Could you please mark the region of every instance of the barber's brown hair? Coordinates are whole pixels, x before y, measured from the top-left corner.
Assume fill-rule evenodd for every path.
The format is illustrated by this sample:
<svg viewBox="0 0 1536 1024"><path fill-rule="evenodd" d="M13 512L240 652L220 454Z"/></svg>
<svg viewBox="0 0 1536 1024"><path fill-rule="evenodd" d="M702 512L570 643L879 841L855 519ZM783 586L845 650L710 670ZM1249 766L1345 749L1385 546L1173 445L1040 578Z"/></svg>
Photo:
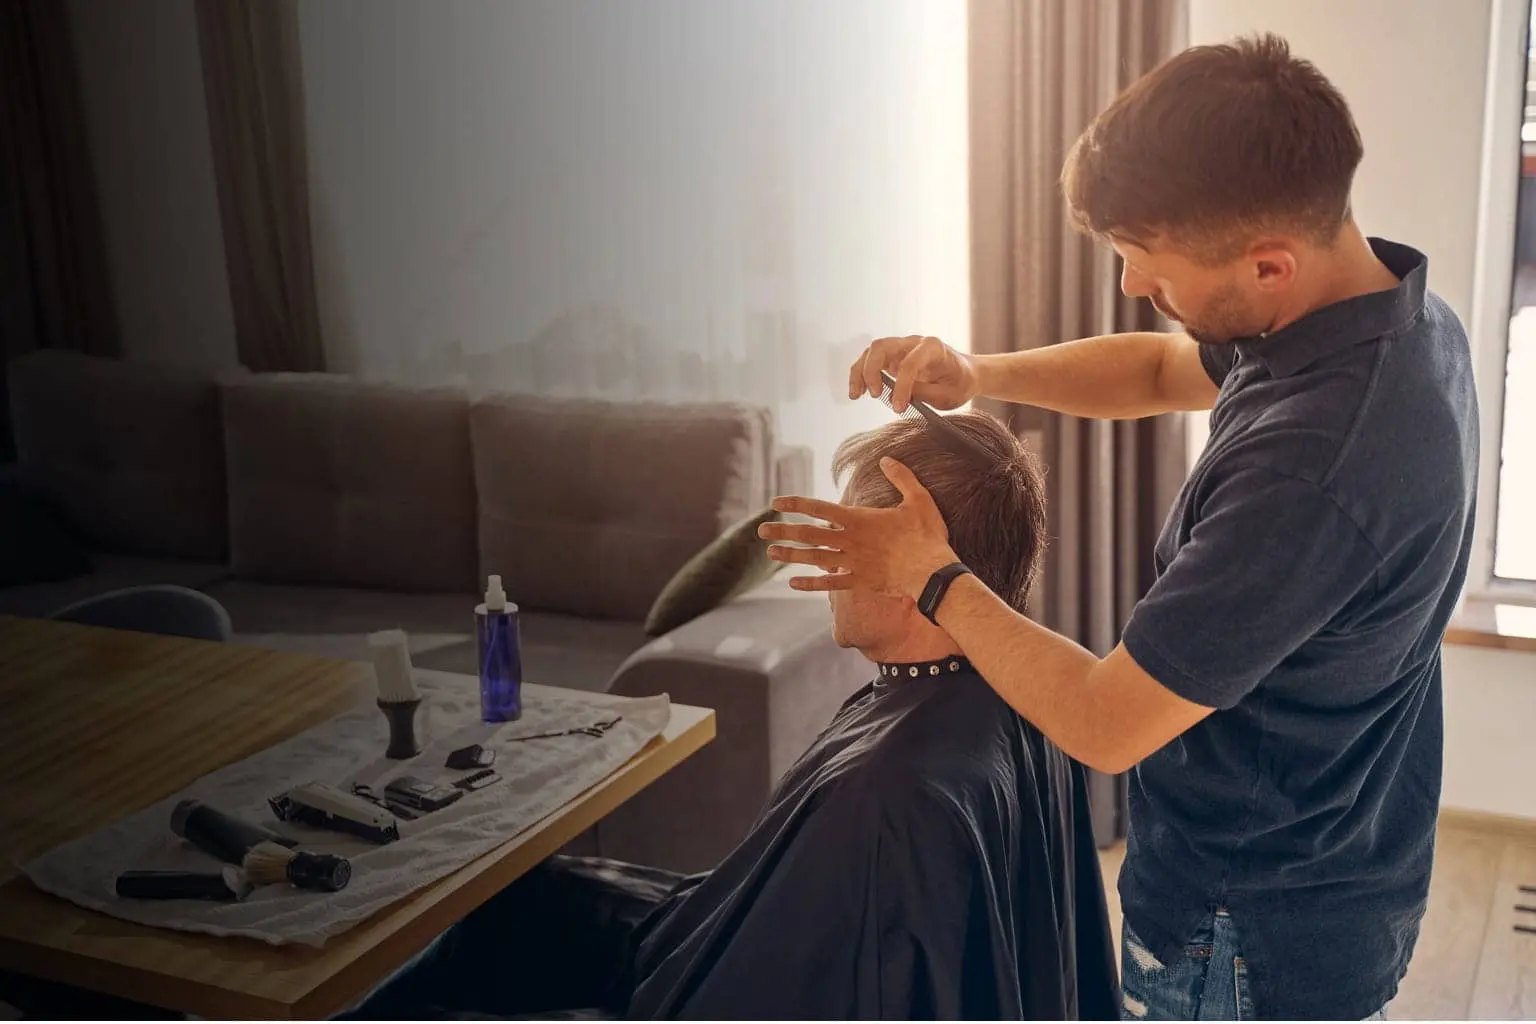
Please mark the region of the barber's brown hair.
<svg viewBox="0 0 1536 1024"><path fill-rule="evenodd" d="M1138 240L1160 235L1203 262L1218 264L1234 258L1263 233L1287 232L1324 246L1331 245L1350 216L1350 191L1364 148L1345 99L1313 64L1293 56L1284 38L1268 34L1219 45L1195 46L1172 57L1129 86L1080 135L1065 160L1060 182L1074 225L1085 233Z"/></svg>
<svg viewBox="0 0 1536 1024"><path fill-rule="evenodd" d="M844 497L850 504L866 507L892 507L900 503L900 494L881 471L879 460L888 456L906 465L931 494L948 526L950 546L979 579L1014 609L1022 612L1041 565L1045 548L1047 495L1043 470L1036 456L996 418L981 412L950 414L947 420L995 456L991 468L983 468L945 447L923 420L903 419L849 438L835 451L832 469L836 482L849 475Z"/></svg>

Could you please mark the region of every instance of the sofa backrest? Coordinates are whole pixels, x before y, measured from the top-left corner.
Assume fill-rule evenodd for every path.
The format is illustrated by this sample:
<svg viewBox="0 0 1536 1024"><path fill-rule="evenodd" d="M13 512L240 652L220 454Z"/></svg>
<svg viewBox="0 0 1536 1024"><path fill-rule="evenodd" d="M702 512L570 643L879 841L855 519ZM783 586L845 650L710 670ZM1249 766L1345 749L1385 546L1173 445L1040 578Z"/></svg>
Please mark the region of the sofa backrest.
<svg viewBox="0 0 1536 1024"><path fill-rule="evenodd" d="M476 509L466 394L455 388L410 387L323 374L260 374L226 386L223 404L230 518L231 565L235 576L260 581L379 588L415 592L472 592L477 586Z"/></svg>
<svg viewBox="0 0 1536 1024"><path fill-rule="evenodd" d="M479 506L480 572L501 574L510 599L527 607L602 618L642 620L671 575L731 524L762 508L771 499L775 472L771 415L767 409L737 404L674 404L590 401L503 394L477 399L470 412Z"/></svg>
<svg viewBox="0 0 1536 1024"><path fill-rule="evenodd" d="M151 364L46 349L11 360L7 373L21 485L51 502L85 538L104 550L221 563L227 554L224 464L218 387L211 375Z"/></svg>
<svg viewBox="0 0 1536 1024"><path fill-rule="evenodd" d="M60 352L42 352L15 360L8 366L22 484L57 504L93 543L125 553L228 563L235 577L256 581L429 592L478 593L489 573L500 573L511 599L530 609L641 622L674 573L729 526L762 509L774 494L808 485L809 451L777 449L770 410L742 404L595 401L497 393L473 401L459 388L396 385L331 374L210 374Z"/></svg>

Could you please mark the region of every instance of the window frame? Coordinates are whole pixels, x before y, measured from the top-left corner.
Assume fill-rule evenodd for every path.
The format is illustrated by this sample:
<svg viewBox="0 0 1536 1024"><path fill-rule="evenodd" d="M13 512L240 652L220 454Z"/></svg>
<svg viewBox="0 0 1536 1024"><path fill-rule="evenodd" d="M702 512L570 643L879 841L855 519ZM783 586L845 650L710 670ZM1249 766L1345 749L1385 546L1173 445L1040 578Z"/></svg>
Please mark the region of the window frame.
<svg viewBox="0 0 1536 1024"><path fill-rule="evenodd" d="M1536 604L1536 582L1501 579L1494 575L1494 550L1504 415L1504 385L1509 353L1510 301L1513 286L1519 187L1523 148L1522 131L1530 56L1531 0L1492 0L1485 85L1484 119L1473 277L1473 305L1469 332L1480 412L1480 455L1477 517L1464 596L1469 599Z"/></svg>

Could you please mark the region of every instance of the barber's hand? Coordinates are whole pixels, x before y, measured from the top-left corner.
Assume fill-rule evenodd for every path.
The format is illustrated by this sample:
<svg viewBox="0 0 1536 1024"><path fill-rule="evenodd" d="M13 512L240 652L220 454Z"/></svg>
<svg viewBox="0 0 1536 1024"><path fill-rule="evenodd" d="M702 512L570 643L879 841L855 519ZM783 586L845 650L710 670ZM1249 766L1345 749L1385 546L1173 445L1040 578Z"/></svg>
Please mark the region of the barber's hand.
<svg viewBox="0 0 1536 1024"><path fill-rule="evenodd" d="M907 467L889 457L881 459L881 469L903 497L896 508L855 507L804 497L776 497L772 507L781 512L803 514L831 525L765 523L757 531L762 539L808 544L808 549L771 544L767 552L775 561L816 566L828 572L821 576L796 576L789 581L795 589L814 591L859 589L918 599L934 571L959 559L948 544L947 526L931 496Z"/></svg>
<svg viewBox="0 0 1536 1024"><path fill-rule="evenodd" d="M892 374L895 379L892 401L897 412L904 412L913 396L940 410L954 409L976 398L980 392L977 370L973 359L933 337L910 336L881 338L872 343L850 369L849 398L856 399L867 393L877 398L883 393L884 385L879 375L882 368Z"/></svg>

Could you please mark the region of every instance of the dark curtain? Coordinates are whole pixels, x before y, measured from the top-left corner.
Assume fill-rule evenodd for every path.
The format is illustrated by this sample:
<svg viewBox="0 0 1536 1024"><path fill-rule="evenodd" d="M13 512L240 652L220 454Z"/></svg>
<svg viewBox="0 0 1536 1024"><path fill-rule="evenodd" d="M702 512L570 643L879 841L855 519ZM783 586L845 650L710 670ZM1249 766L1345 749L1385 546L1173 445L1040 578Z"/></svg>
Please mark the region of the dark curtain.
<svg viewBox="0 0 1536 1024"><path fill-rule="evenodd" d="M57 0L0 0L0 408L0 463L15 458L4 366L14 357L41 348L68 349L103 356L120 356L120 335L107 263L105 236L89 148L66 4Z"/></svg>
<svg viewBox="0 0 1536 1024"><path fill-rule="evenodd" d="M1081 130L1122 88L1184 46L1183 4L1177 0L970 0L970 44L973 320L972 345L975 352L1006 352L1121 331L1164 329L1150 304L1120 295L1117 259L1111 250L1071 230L1057 181L1066 152ZM1033 614L1037 620L1102 656L1112 649L1134 605L1151 585L1154 540L1185 476L1184 419L1174 415L1127 422L1094 421L992 402L989 407L1037 445L1048 471L1052 538ZM1095 832L1103 845L1125 836L1126 779L1090 773Z"/></svg>
<svg viewBox="0 0 1536 1024"><path fill-rule="evenodd" d="M240 362L254 372L324 370L324 360L314 272L302 79L295 0L195 0L210 130Z"/></svg>

